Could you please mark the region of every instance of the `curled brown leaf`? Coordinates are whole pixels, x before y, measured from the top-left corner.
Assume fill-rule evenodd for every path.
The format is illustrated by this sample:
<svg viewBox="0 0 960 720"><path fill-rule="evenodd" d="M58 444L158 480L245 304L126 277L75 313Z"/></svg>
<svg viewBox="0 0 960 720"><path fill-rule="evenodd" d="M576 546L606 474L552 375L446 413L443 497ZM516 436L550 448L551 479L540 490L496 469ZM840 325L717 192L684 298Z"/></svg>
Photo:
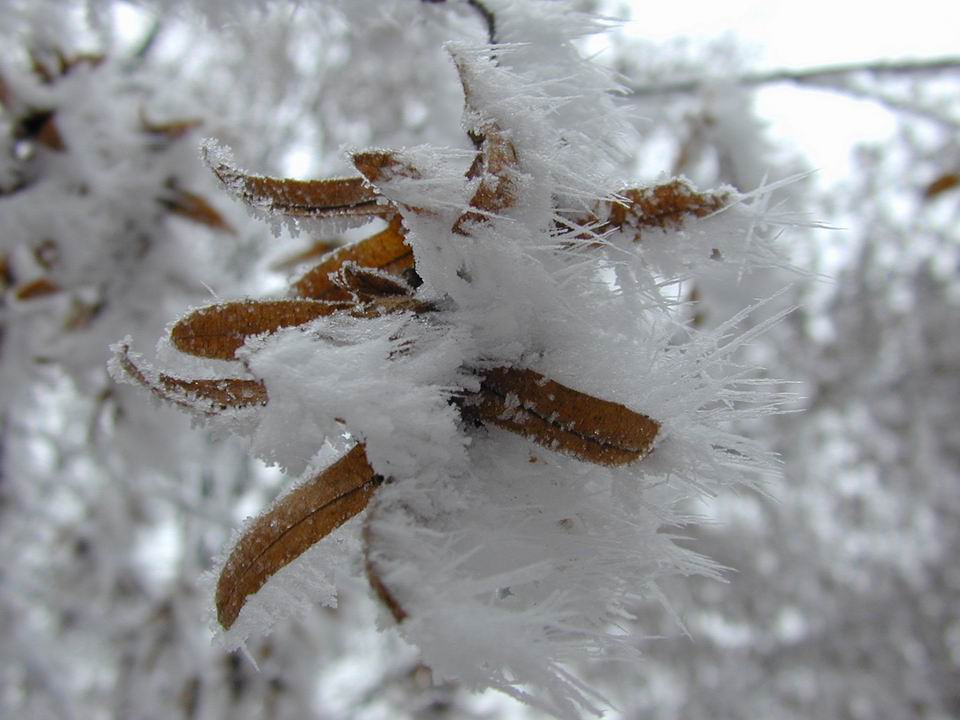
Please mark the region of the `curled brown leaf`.
<svg viewBox="0 0 960 720"><path fill-rule="evenodd" d="M352 309L352 303L328 302L309 299L292 299L288 300L243 300L208 306L192 312L175 324L171 332L171 339L175 347L182 352L205 358L230 360L248 337L275 332L279 329L301 325L323 316L328 316L338 311Z"/></svg>
<svg viewBox="0 0 960 720"><path fill-rule="evenodd" d="M204 122L199 119L178 120L165 122L156 123L149 120L145 114L141 111L140 118L141 128L147 133L168 140L176 140L182 138L191 131L201 126Z"/></svg>
<svg viewBox="0 0 960 720"><path fill-rule="evenodd" d="M4 252L0 252L0 293L4 292L15 283L14 278L8 255Z"/></svg>
<svg viewBox="0 0 960 720"><path fill-rule="evenodd" d="M248 173L220 159L214 161L204 148L204 156L208 164L226 189L249 206L293 217L326 218L339 217L390 216L396 211L389 205L380 203L376 191L368 187L364 179L359 177L316 180L300 180L276 178Z"/></svg>
<svg viewBox="0 0 960 720"><path fill-rule="evenodd" d="M474 162L467 174L469 178L480 177L480 182L469 203L472 209L462 214L456 221L452 231L462 235L467 233L467 224L487 222L490 217L510 208L515 204L517 191L514 177L517 167L518 159L515 147L504 132L494 122L485 126L478 156L479 162Z"/></svg>
<svg viewBox="0 0 960 720"><path fill-rule="evenodd" d="M14 291L14 296L19 300L26 301L44 297L61 292L62 288L58 284L46 277L40 277L34 280L26 282L18 286Z"/></svg>
<svg viewBox="0 0 960 720"><path fill-rule="evenodd" d="M420 171L394 151L386 150L368 150L351 154L353 164L367 182L373 185L383 182L387 182L395 177L417 179L421 177Z"/></svg>
<svg viewBox="0 0 960 720"><path fill-rule="evenodd" d="M292 284L293 292L301 297L323 300L347 300L351 297L350 293L335 283L329 276L346 263L351 262L364 267L374 268L388 273L399 274L406 270L414 267L414 258L412 250L404 241L405 237L400 216L396 215L383 230L361 241L339 248L322 259L320 263L309 270Z"/></svg>
<svg viewBox="0 0 960 720"><path fill-rule="evenodd" d="M195 413L210 416L231 409L265 405L268 400L266 388L262 381L253 379L232 378L214 379L184 379L161 373L152 378L138 366L131 356L129 345L123 344L117 350L116 356L118 364L129 377L150 391L158 399L171 403Z"/></svg>
<svg viewBox="0 0 960 720"><path fill-rule="evenodd" d="M413 293L413 289L402 278L371 268L366 268L352 262L347 262L340 267L335 276L337 284L360 301L367 301L389 297L410 297Z"/></svg>
<svg viewBox="0 0 960 720"><path fill-rule="evenodd" d="M960 186L960 174L956 173L947 173L940 176L933 181L925 188L924 195L924 199L931 199Z"/></svg>
<svg viewBox="0 0 960 720"><path fill-rule="evenodd" d="M333 464L280 499L246 529L231 552L219 575L215 599L219 624L227 630L232 626L250 595L260 590L272 576L342 524L363 510L382 481L370 465L363 444L358 444Z"/></svg>
<svg viewBox="0 0 960 720"><path fill-rule="evenodd" d="M719 210L730 202L730 194L723 191L699 192L683 179L674 179L668 182L650 187L625 189L618 193L622 200L605 203L607 224L618 229L636 229L636 239L640 240L640 231L645 228L668 229L680 229L687 215L702 218Z"/></svg>
<svg viewBox="0 0 960 720"><path fill-rule="evenodd" d="M484 375L479 393L466 398L463 407L464 416L517 433L547 448L573 455L583 460L610 466L627 464L641 459L651 452L660 428L659 422L619 404L598 398L569 388L529 369L511 368L495 368Z"/></svg>
<svg viewBox="0 0 960 720"><path fill-rule="evenodd" d="M232 233L233 229L218 211L205 199L200 195L174 187L168 195L160 199L161 204L171 212L194 222L224 232Z"/></svg>

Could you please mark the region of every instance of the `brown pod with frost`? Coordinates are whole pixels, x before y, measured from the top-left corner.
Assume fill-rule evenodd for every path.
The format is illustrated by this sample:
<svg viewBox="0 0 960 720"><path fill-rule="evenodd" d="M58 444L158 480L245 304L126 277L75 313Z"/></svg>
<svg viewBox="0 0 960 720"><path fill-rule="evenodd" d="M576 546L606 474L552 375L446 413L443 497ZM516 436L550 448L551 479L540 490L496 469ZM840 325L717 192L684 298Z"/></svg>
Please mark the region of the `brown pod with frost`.
<svg viewBox="0 0 960 720"><path fill-rule="evenodd" d="M149 390L156 397L199 415L213 416L232 409L266 405L268 400L266 388L262 381L254 379L233 378L211 379L183 379L164 373L148 372L139 367L131 356L129 345L121 344L116 350L115 358L118 366L130 378Z"/></svg>
<svg viewBox="0 0 960 720"><path fill-rule="evenodd" d="M379 194L360 177L307 180L277 178L248 173L234 166L222 158L213 158L208 148L204 147L202 151L204 159L226 190L250 207L297 218L317 218L391 216L396 212L391 206L378 202Z"/></svg>
<svg viewBox="0 0 960 720"><path fill-rule="evenodd" d="M404 242L405 237L400 216L396 215L383 230L367 238L334 250L323 257L318 264L311 268L293 283L292 289L297 296L321 300L350 300L350 293L331 279L331 274L336 272L346 263L351 262L357 265L398 275L414 267L414 258L412 249Z"/></svg>
<svg viewBox="0 0 960 720"><path fill-rule="evenodd" d="M194 311L176 323L171 331L171 339L175 347L182 352L205 358L231 360L248 337L273 332L288 327L298 326L338 311L352 309L352 303L331 302L303 299L284 300L244 300L212 305Z"/></svg>
<svg viewBox="0 0 960 720"><path fill-rule="evenodd" d="M363 444L358 444L334 463L278 500L246 529L230 553L220 572L215 597L218 621L223 628L230 629L251 594L256 593L272 576L330 533L364 509L382 480L369 464Z"/></svg>
<svg viewBox="0 0 960 720"><path fill-rule="evenodd" d="M520 434L549 449L560 451L597 464L613 466L628 464L641 459L652 451L660 426L656 420L631 410L623 405L591 396L560 384L530 369L502 367L484 373L480 391L462 400L464 416Z"/></svg>

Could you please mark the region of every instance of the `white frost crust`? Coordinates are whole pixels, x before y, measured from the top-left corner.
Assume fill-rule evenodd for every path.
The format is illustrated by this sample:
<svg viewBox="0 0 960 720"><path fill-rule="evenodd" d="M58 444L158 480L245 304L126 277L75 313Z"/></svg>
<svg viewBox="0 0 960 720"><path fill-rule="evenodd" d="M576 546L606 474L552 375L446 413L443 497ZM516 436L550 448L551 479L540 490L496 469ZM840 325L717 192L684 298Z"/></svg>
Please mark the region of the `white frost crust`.
<svg viewBox="0 0 960 720"><path fill-rule="evenodd" d="M493 430L471 447L471 474L429 486L415 479L384 487L373 523L373 556L382 578L410 617L400 625L400 632L422 650L424 660L441 680L453 678L471 688L493 687L565 718L579 718L579 710L597 712L597 697L579 681L571 669L576 662L599 658L637 660L636 637L616 622L653 595L656 581L671 574L714 573L710 563L673 545L671 535L660 532L665 520L662 504L670 500L659 491L657 507L647 501L640 481L529 445L523 438Z"/></svg>
<svg viewBox="0 0 960 720"><path fill-rule="evenodd" d="M252 438L253 451L268 462L280 465L285 471L300 474L324 438L338 439L347 429L357 439L365 442L371 465L383 476L407 477L423 471L425 467L458 468L466 461L464 449L466 441L458 429L458 413L448 402L452 389L476 384L460 370L471 353L471 340L460 331L430 325L414 315L404 313L372 319L359 319L343 315L333 316L252 341L239 354L245 358L254 374L265 382L270 401L260 414L260 423Z"/></svg>

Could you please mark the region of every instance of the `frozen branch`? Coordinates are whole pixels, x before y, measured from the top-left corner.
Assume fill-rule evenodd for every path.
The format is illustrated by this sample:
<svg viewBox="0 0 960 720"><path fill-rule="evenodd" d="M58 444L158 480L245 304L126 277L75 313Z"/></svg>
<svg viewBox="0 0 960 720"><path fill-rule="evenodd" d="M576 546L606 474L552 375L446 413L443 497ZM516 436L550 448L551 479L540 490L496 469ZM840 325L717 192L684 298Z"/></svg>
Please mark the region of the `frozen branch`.
<svg viewBox="0 0 960 720"><path fill-rule="evenodd" d="M748 73L734 79L735 84L746 87L751 87L788 82L796 84L830 88L858 73L889 76L912 76L943 72L960 71L960 56L936 59L889 62L883 61L834 65L794 70L784 69L759 73ZM671 95L695 92L703 83L703 79L689 79L659 84L640 85L632 88L629 95L637 97Z"/></svg>

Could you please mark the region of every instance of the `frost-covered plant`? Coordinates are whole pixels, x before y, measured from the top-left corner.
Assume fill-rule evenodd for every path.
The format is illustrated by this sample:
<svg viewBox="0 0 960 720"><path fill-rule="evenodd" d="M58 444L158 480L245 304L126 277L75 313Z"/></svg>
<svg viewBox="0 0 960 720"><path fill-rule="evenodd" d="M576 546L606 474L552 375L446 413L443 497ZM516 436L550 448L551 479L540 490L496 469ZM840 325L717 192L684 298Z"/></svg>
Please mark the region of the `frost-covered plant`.
<svg viewBox="0 0 960 720"><path fill-rule="evenodd" d="M749 309L707 333L675 321L677 283L722 267L780 263L769 243L764 201L727 188L701 193L683 179L624 189L611 178L626 129L603 74L580 58L566 39L584 24L579 15L544 24L524 5L510 19L530 32L527 45L447 46L463 86L464 128L476 149L466 152L428 146L352 153L359 177L316 181L283 180L244 173L215 143L206 145L207 161L229 191L260 212L297 227L377 218L364 239L328 255L293 282L292 297L222 303L199 309L176 322L169 335L183 373L156 371L133 353L128 339L115 346L113 375L248 437L255 454L304 479L243 528L224 557L216 583L217 621L232 648L313 602L333 604L335 581L364 568L376 595L437 677L475 688L492 687L565 718L597 710L598 693L577 677L576 664L599 657L633 659L639 637L621 622L642 597L659 597L656 581L674 575L716 573L710 561L676 545L672 529L686 522L677 501L751 479L771 465L767 452L725 429L731 419L768 415L778 403L733 357L766 323L739 337L734 331ZM366 509L363 525L350 520Z"/></svg>
<svg viewBox="0 0 960 720"><path fill-rule="evenodd" d="M215 445L171 412L156 412L110 381L105 368L106 345L119 331L156 336L171 315L209 295L198 270L218 268L223 291L236 281L226 270L247 220L227 204L222 213L203 198L211 184L195 152L197 127L204 110L187 100L174 75L143 54L110 53L110 39L83 40L87 27L66 3L3 3L0 50L0 544L6 550L0 562L0 715L8 718L152 717L158 707L166 717L247 717L236 709L271 706L271 717L301 717L311 704L312 686L301 681L277 700L274 675L293 677L292 664L308 669L297 655L298 638L289 639L282 653L253 647L266 672L258 676L191 630L201 623L204 604L195 586L213 548L221 543L232 520L218 509L256 484L245 456L228 442Z"/></svg>
<svg viewBox="0 0 960 720"><path fill-rule="evenodd" d="M190 264L174 266L173 259L189 254L201 259L198 242L191 247L168 219L175 215L224 234L233 231L225 218L198 193L191 191L192 144L189 140L199 122L195 119L158 117L156 104L135 72L102 55L38 47L16 63L7 61L0 69L0 104L2 108L4 156L0 181L0 257L5 323L18 354L32 360L60 363L80 384L102 376L102 353L95 342L76 341L77 334L106 336L131 316L146 321L162 301L166 279L153 269L174 273L182 284L203 288L190 274Z"/></svg>

